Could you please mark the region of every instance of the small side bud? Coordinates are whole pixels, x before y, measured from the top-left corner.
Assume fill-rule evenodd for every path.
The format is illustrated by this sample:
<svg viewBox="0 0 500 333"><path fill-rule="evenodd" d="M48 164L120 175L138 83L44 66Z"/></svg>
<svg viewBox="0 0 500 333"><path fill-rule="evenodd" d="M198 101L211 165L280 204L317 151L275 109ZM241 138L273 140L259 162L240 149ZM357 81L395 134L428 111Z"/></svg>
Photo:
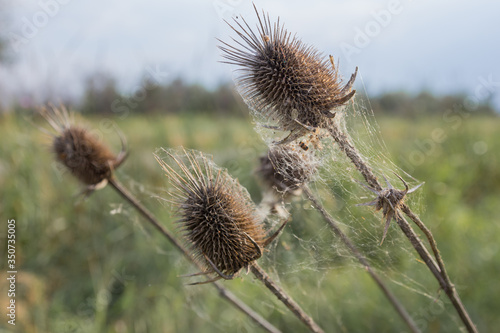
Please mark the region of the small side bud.
<svg viewBox="0 0 500 333"><path fill-rule="evenodd" d="M315 157L313 152L305 150L300 144L292 144L271 146L266 155L260 157L260 165L257 171L259 175L266 183L269 187L281 194L290 195L298 194L298 191L302 185L311 181L318 169L319 165L319 160Z"/></svg>

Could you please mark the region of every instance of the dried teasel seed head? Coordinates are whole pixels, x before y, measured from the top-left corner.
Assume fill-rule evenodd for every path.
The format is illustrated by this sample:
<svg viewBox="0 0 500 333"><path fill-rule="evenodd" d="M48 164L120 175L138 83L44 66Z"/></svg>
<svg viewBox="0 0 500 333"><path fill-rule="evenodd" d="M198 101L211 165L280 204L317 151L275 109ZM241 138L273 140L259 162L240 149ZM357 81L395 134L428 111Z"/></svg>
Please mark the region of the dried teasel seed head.
<svg viewBox="0 0 500 333"><path fill-rule="evenodd" d="M173 188L172 193L172 202L179 217L178 223L183 231L186 239L190 245L196 260L206 266L207 272L214 273L220 272L226 275L231 276L262 256L261 248L266 246L265 233L254 205L247 191L235 180L228 175L226 171L218 168L202 153L184 150L180 153L173 153L163 150L169 156L163 160L157 154L155 157L165 172Z"/></svg>
<svg viewBox="0 0 500 333"><path fill-rule="evenodd" d="M122 139L123 149L116 157L111 150L100 141L85 128L74 124L67 109L63 106L59 109L51 105L49 108L43 108L40 112L54 130L52 144L52 149L58 162L62 163L76 178L86 185L91 186L96 186L104 183L111 178L113 170L117 168L124 160L126 156L124 139Z"/></svg>
<svg viewBox="0 0 500 333"><path fill-rule="evenodd" d="M348 83L343 86L332 58L324 60L322 54L312 47L303 43L296 37L291 35L279 22L271 23L269 16L263 13L261 18L256 8L258 22L257 31L253 31L243 18L243 24L234 19L235 26L231 26L241 40L234 40L236 47L222 41L220 48L227 63L239 66L242 74L236 79L240 93L258 118L267 120L278 129L284 131L290 131L290 135L281 141L281 143L290 142L316 128L327 128L335 114L335 109L343 105L353 97L355 91L351 89L356 73L352 75Z"/></svg>
<svg viewBox="0 0 500 333"><path fill-rule="evenodd" d="M260 157L260 165L257 172L260 176L270 187L283 194L298 194L297 191L303 184L309 183L317 172L320 163L318 159L312 151L306 151L300 148L300 144L287 144L283 145L272 145L265 156Z"/></svg>

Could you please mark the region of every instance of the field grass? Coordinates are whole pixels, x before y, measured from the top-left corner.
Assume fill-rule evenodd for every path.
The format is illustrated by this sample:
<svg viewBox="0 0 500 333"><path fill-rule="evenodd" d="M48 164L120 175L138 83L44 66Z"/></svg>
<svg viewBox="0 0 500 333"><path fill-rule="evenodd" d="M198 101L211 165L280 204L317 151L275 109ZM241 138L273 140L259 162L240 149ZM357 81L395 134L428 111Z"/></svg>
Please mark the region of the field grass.
<svg viewBox="0 0 500 333"><path fill-rule="evenodd" d="M0 176L2 225L0 236L5 245L7 219L16 218L16 259L18 274L16 289L17 319L15 329L7 323L3 312L0 330L26 332L250 332L260 331L249 319L222 300L211 286L186 286L186 279L178 276L196 272L167 242L109 188L95 192L84 202L79 201L80 184L53 162L46 136L24 117L7 114L0 119ZM412 120L379 117L380 130L395 164L426 184L421 190L419 208L423 220L433 231L452 279L479 330L489 332L500 326L500 286L497 282L500 271L499 248L500 226L498 222L500 187L500 119L491 117L472 117L453 121L436 116ZM327 331L366 332L400 332L406 329L369 278L344 252L316 213L304 201L296 200L290 205L294 218L277 243L261 260L262 264ZM259 184L252 173L265 146L246 119L172 116L151 118L130 116L124 120L113 119L128 139L131 156L117 172L118 176L167 228L175 230L169 207L155 196L165 196L166 179L152 155L156 148L183 146L208 152L247 188L256 203L261 199ZM393 226L384 245L377 245L380 240L365 240L361 232L352 235L363 249L377 248L372 261L423 329L429 332L456 332L459 323L455 312L426 269L409 250L401 234ZM242 272L242 278L223 282L226 286L276 326L286 332L306 331L301 323L254 279ZM92 118L88 121L118 152L119 140L107 119ZM0 307L5 313L8 300L6 279L2 278L0 285ZM6 246L2 245L0 267L3 277L6 270ZM368 233L380 235L373 225L367 225ZM375 258L385 254L387 258Z"/></svg>

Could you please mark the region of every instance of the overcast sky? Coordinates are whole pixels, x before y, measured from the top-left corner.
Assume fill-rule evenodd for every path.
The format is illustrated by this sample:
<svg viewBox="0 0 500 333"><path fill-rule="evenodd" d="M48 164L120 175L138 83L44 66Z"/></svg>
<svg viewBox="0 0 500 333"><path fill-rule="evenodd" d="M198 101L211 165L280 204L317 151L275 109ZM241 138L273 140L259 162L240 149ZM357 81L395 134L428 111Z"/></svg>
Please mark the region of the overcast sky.
<svg viewBox="0 0 500 333"><path fill-rule="evenodd" d="M241 15L254 26L256 19L250 0L202 0L180 1L152 0L137 1L121 0L38 0L3 0L3 5L7 10L2 13L0 27L10 42L8 48L15 61L0 68L0 94L36 101L49 92L53 97L77 96L81 90L84 77L95 72L105 72L117 78L121 89L131 92L141 77L155 71L158 79L165 83L179 76L191 82L199 82L211 86L232 79L233 67L217 62L221 59L216 38L227 40L234 35L222 20ZM491 93L495 95L496 105L500 105L500 2L488 0L467 1L463 0L423 1L400 0L378 1L330 1L324 0L294 1L276 0L270 1L256 0L254 4L270 13L271 19L279 17L289 31L296 33L306 44L312 44L326 55L331 54L340 61L340 71L346 78L359 66L357 89L365 88L372 94L394 90L418 91L425 89L438 93L464 92L473 98L484 99Z"/></svg>

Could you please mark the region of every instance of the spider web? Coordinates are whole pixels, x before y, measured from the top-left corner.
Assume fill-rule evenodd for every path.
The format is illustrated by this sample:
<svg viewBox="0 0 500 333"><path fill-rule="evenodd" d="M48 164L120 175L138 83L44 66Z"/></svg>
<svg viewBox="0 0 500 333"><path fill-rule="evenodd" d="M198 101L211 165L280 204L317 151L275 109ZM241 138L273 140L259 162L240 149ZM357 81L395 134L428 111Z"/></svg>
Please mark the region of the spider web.
<svg viewBox="0 0 500 333"><path fill-rule="evenodd" d="M374 200L376 195L367 189L362 176L326 131L319 131L318 136L322 145L320 149L313 148L307 135L294 142L294 148L304 154L315 154L315 161L320 161L321 166L309 186L338 224L367 259L372 267L404 305L419 327L424 330L436 322L448 324L448 331L454 331L460 326L452 311L444 312L446 300L440 294L429 272L395 222L391 221L387 236L381 245L385 221L381 212L376 212L373 206L357 206ZM294 221L263 260L269 269L275 273L274 277L280 279L302 293L316 298L315 308L331 307L335 314L335 323L339 330L346 327L345 323L353 320L350 312L368 306L375 316L395 318L396 313L377 291L374 282L369 279L362 266L350 251L339 240L304 196L285 204ZM402 190L405 186L397 176L401 176L411 189L423 183L393 163L368 98L356 97L336 113L335 122L371 168L383 187L392 187ZM254 109L252 100L246 100L254 120L256 130L268 146L272 146L289 133L277 131L270 120L261 117L261 113ZM405 201L417 214L422 213L422 190L407 194ZM403 332L406 328L401 321L393 320L389 326L392 331L399 326ZM333 289L339 294L333 295L325 293L325 289ZM302 151L299 142L306 143L309 149ZM311 283L303 283L313 279L315 288L313 293ZM331 284L337 279L343 282L336 286ZM381 310L379 303L384 304L385 310ZM375 298L367 300L367 294Z"/></svg>
<svg viewBox="0 0 500 333"><path fill-rule="evenodd" d="M353 254L339 240L305 196L298 194L286 200L284 207L292 219L279 237L267 248L259 262L274 279L327 331L371 331L373 323L387 323L380 330L406 332L407 328ZM444 311L450 306L440 294L436 283L396 224L392 220L386 239L381 243L385 222L380 212L375 212L373 206L356 206L373 200L375 195L363 186L363 178L338 146L326 133L319 133L321 149L316 149L307 136L292 144L297 153L314 160L313 166L321 165L309 184L315 195L365 257L372 267L406 308L423 331L437 322L445 327L444 331L454 332L460 326L452 310ZM368 100L357 97L336 114L335 121L380 180L381 186L386 186L384 176L396 189L404 189L403 185L395 174L400 175L411 188L422 183L393 163ZM184 307L215 331L237 330L244 332L258 331L257 326L240 312L237 319L232 319L237 311L218 299L209 286L186 286L181 289L186 301ZM261 283L241 269L238 277L231 281L224 281L223 285L235 293L238 297L281 329L305 330L284 305L266 290ZM214 154L215 164L209 155L199 156L214 170L221 170L219 165L226 166L230 175L240 181L234 185L248 187L255 182L244 167L237 167L229 162L235 159L242 160L257 167L259 154L264 154L264 148L249 137L247 145ZM266 206L269 193L258 196L253 189L249 194L258 205L259 214L268 214L263 222L267 231L275 230L283 218ZM266 144L271 145L288 134L265 127L270 124L252 109L256 129ZM153 188L128 181L134 192L159 199L169 206L169 194L163 191L165 183ZM198 273L196 269L179 256L175 256L175 275ZM422 190L407 195L406 203L419 214L422 210ZM163 243L153 242L158 253L165 256ZM181 159L186 158L181 150L168 150ZM180 238L181 234L172 224L168 226ZM308 144L308 151L300 147L300 140ZM180 277L181 284L193 282ZM215 310L210 307L214 304L220 304ZM367 316L362 320L358 319L360 314Z"/></svg>
<svg viewBox="0 0 500 333"><path fill-rule="evenodd" d="M386 326L376 328L385 331L407 331L406 327L359 262L332 231L305 196L290 197L284 207L293 218L277 240L268 247L259 262L267 271L321 326L329 331L370 331L373 323L386 322ZM309 184L313 192L368 261L372 267L406 308L423 331L437 322L447 328L443 331L455 332L460 326L452 311L443 311L449 306L439 292L437 284L393 221L390 226L387 236L381 245L384 224L381 212L375 212L373 206L356 206L374 200L374 194L361 185L364 181L352 163L326 133L318 133L321 149L314 147L308 136L299 139L292 146L297 152L314 160L313 166L321 165ZM384 176L395 188L404 189L403 185L395 174L400 175L411 188L422 183L393 163L368 99L357 97L336 114L335 121L379 179L382 186L386 186ZM181 288L186 299L184 307L214 329L224 331L238 329L243 332L257 331L257 326L243 315L231 321L224 313L229 313L232 319L235 310L218 300L209 287L186 287ZM299 331L306 331L282 304L242 269L237 279L222 283L247 304L283 330L292 327ZM247 145L214 154L215 163L206 155L208 165L215 170L220 170L219 165L226 166L233 159L243 159L256 167L259 154L242 153L252 150L263 154L265 149L250 138ZM268 128L268 120L259 118L259 113L252 110L255 128L266 144L271 145L288 134ZM271 213L271 209L265 206L268 193L257 197L253 190L251 195L255 202L261 202L259 213L268 215L263 222L267 231L276 229L283 217ZM161 189L166 183L157 188L147 188L139 184L131 184L134 192L159 199L169 198ZM247 188L253 182L246 168L228 166L229 174ZM197 273L196 269L180 257L175 256L175 275ZM406 203L419 214L422 210L422 190L407 195ZM163 245L154 241L157 252L164 256ZM216 314L210 305L222 303L217 309L227 309ZM185 154L179 150L168 150L183 159ZM300 140L308 144L308 151L300 147ZM368 317L359 321L359 313ZM192 282L181 278L181 284ZM175 229L176 236L182 236Z"/></svg>

